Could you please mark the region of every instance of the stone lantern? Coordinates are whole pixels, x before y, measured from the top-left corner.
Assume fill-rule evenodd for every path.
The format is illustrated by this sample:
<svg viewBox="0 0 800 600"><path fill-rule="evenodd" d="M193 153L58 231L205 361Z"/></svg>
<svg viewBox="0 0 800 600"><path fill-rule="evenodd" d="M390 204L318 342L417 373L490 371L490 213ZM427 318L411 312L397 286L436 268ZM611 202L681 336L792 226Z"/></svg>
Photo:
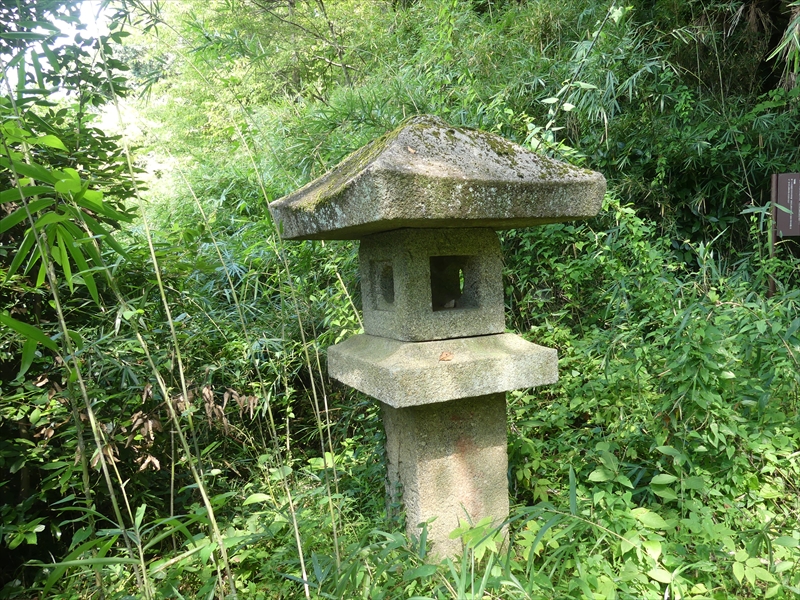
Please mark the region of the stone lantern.
<svg viewBox="0 0 800 600"><path fill-rule="evenodd" d="M395 131L353 153L332 171L269 206L286 239L359 239L364 332L327 349L329 376L379 400L386 434L387 491L393 499L402 494L409 535L418 536L420 523L428 522L428 538L435 556L452 556L461 550L460 541L448 536L462 522L476 523L489 516L497 526L509 515L505 392L557 382L557 351L533 344L505 330L501 248L495 231L591 217L599 211L606 186L603 175L543 157L490 133L451 126L436 118L421 116L407 120Z"/></svg>

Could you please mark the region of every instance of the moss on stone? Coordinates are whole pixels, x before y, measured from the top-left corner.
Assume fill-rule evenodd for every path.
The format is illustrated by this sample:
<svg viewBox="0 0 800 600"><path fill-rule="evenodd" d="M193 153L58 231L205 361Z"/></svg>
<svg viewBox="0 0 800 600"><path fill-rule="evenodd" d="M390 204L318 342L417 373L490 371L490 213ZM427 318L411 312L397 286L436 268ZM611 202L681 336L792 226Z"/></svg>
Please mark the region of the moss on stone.
<svg viewBox="0 0 800 600"><path fill-rule="evenodd" d="M334 169L297 191L271 204L271 210L295 215L301 231L318 228L321 232L360 227L389 216L395 226L410 219L415 224L443 219L460 219L454 210L461 211L470 220L486 221L491 227L502 228L505 220L525 219L529 222L553 222L567 217L593 214L597 209L582 211L569 206L567 196L551 207L538 197L554 197L558 188L587 185L592 190L605 182L596 173L539 155L496 134L464 127L452 127L437 117L413 116L388 133L349 155ZM590 198L572 190L568 195L579 200L576 206L582 207ZM424 203L422 214L416 217L420 201ZM382 208L375 203L386 202L387 196L392 199ZM506 212L513 203L515 207L513 214ZM593 198L590 203L599 205L600 199Z"/></svg>

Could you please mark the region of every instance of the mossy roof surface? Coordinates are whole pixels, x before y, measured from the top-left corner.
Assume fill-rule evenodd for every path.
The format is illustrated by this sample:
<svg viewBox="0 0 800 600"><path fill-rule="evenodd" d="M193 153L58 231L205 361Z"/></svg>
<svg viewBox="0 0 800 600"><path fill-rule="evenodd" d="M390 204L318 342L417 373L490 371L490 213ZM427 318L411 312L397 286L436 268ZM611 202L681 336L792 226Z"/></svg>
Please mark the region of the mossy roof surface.
<svg viewBox="0 0 800 600"><path fill-rule="evenodd" d="M536 154L495 134L477 130L453 127L436 117L418 116L407 120L396 129L355 152L323 176L270 205L274 217L283 227L284 237L292 239L356 238L367 234L403 227L454 227L489 226L498 229L591 216L599 210L606 183L602 175Z"/></svg>

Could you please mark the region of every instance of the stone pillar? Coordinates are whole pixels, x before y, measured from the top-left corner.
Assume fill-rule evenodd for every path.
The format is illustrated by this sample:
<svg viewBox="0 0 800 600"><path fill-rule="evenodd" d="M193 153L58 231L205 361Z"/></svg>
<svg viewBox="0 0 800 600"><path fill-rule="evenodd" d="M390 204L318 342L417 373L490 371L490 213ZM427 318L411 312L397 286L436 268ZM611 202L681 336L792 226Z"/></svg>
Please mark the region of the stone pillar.
<svg viewBox="0 0 800 600"><path fill-rule="evenodd" d="M420 523L428 522L433 556L453 556L461 550L460 541L448 538L461 521L476 523L488 517L499 526L508 516L505 392L557 381L557 351L530 343L505 330L500 246L495 230L586 218L598 213L606 187L602 175L540 156L494 134L451 126L434 117L413 117L387 135L352 154L333 171L269 206L286 239L359 239L364 332L327 349L330 376L379 400L387 438L388 494L405 503L408 535L418 536Z"/></svg>
<svg viewBox="0 0 800 600"><path fill-rule="evenodd" d="M386 448L388 477L387 492L392 500L397 501L401 492L406 511L407 531L418 538L421 523L428 522L429 537L437 554L452 556L461 551L461 539L449 539L449 534L463 522L476 523L486 516L492 517L494 526L500 525L508 513L506 405L505 394L490 395L398 409L381 402L383 421L386 433Z"/></svg>

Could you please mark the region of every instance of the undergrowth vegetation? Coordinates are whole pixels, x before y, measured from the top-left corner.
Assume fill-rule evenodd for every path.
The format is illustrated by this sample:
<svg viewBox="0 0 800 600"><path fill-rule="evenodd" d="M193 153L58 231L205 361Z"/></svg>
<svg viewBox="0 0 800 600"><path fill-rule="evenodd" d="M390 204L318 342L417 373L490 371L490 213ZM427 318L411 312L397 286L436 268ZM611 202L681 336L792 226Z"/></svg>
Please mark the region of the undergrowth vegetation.
<svg viewBox="0 0 800 600"><path fill-rule="evenodd" d="M99 12L100 34L84 25L96 19L74 2L25 0L0 6L0 472L0 598L654 598L792 598L800 595L800 397L800 300L797 247L787 238L770 251L769 175L798 170L797 6L786 2L641 2L465 0L116 2ZM435 114L455 125L484 128L539 152L604 173L610 186L601 213L592 220L502 232L507 327L529 340L559 350L559 383L508 394L509 487L512 503L507 543L484 521L457 530L465 552L454 560L430 562L424 527L417 538L405 537L402 507L387 506L382 424L377 403L326 378L325 349L361 330L357 242L282 242L266 205L331 168L349 153L417 113Z"/></svg>

